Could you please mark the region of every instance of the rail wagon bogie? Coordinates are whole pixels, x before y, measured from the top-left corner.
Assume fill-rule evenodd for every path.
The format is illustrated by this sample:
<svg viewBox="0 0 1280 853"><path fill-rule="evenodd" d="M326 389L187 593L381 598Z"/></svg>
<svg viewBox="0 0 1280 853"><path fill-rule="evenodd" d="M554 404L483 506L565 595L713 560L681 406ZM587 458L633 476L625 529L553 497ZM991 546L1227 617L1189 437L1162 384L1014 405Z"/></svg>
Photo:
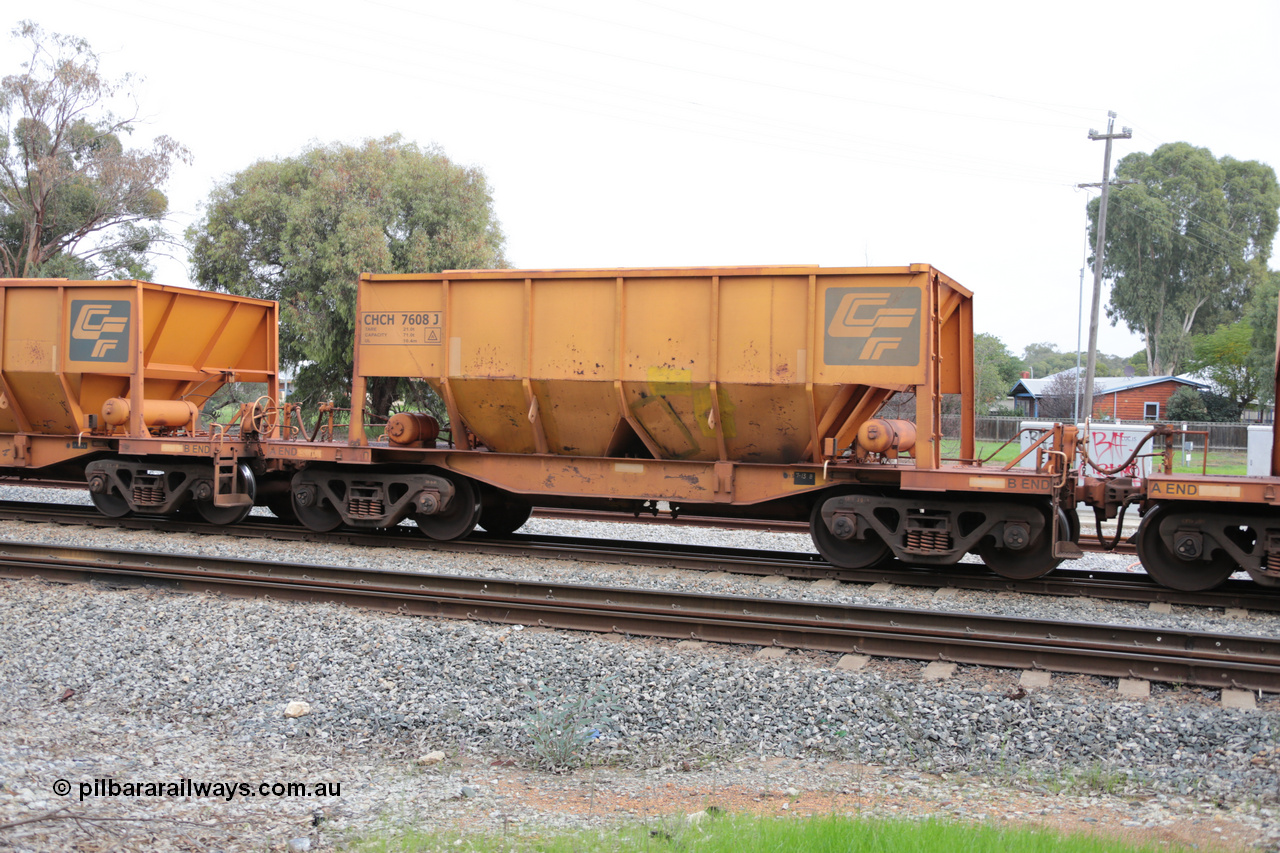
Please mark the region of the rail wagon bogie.
<svg viewBox="0 0 1280 853"><path fill-rule="evenodd" d="M1243 571L1263 586L1280 586L1280 514L1274 505L1232 505L1215 502L1161 501L1148 504L1134 538L1141 561L1149 574L1162 585L1185 591L1201 591L1214 588L1236 572Z"/></svg>

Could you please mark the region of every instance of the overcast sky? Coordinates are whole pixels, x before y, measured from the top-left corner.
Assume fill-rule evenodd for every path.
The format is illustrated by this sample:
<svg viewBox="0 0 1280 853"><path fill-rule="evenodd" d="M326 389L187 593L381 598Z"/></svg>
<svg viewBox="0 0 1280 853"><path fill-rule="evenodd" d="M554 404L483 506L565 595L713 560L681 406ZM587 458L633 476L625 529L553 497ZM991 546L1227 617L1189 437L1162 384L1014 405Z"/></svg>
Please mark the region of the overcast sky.
<svg viewBox="0 0 1280 853"><path fill-rule="evenodd" d="M716 0L454 0L174 2L170 0L51 0L41 5L0 0L6 30L27 17L51 31L86 36L112 76L132 71L146 79L136 89L145 123L136 138L167 133L192 149L194 164L178 168L167 187L177 232L196 219L212 185L258 160L295 155L310 143L350 142L396 133L486 171L513 265L527 268L818 263L829 266L933 264L975 292L976 329L999 335L1015 353L1037 340L1074 352L1089 191L1075 185L1101 181L1104 143L1087 139L1113 109L1134 138L1116 142L1114 158L1183 140L1223 155L1280 165L1280 129L1274 92L1280 65L1280 2L1225 2L914 3ZM1103 320L1100 350L1129 356L1142 341ZM188 284L186 258L159 264L160 282ZM7 40L2 73L16 71L17 43Z"/></svg>

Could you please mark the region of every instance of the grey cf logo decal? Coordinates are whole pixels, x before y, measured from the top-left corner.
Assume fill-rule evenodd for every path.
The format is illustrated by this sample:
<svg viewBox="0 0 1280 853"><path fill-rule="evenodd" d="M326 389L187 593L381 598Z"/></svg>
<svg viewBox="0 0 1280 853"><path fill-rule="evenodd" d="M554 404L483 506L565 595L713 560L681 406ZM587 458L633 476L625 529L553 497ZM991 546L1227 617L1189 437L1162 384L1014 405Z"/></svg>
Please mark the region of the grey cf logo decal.
<svg viewBox="0 0 1280 853"><path fill-rule="evenodd" d="M71 306L70 359L76 361L124 362L128 360L129 326L131 315L131 303L126 300L73 300Z"/></svg>
<svg viewBox="0 0 1280 853"><path fill-rule="evenodd" d="M916 288L891 287L878 289L860 288L831 288L826 292L825 307L824 362L831 365L858 365L913 366L919 363L921 291Z"/></svg>

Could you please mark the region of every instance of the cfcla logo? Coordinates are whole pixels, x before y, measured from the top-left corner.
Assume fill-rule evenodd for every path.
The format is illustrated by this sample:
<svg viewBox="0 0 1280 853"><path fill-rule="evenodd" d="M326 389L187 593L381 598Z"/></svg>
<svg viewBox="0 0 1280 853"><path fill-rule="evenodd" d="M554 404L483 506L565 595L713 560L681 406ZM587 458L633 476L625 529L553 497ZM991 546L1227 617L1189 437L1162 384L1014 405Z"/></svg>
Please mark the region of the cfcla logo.
<svg viewBox="0 0 1280 853"><path fill-rule="evenodd" d="M920 337L920 291L916 288L893 287L875 291L858 288L832 288L826 292L826 311L827 325L824 346L825 363L846 365L865 364L901 366L918 364Z"/></svg>
<svg viewBox="0 0 1280 853"><path fill-rule="evenodd" d="M130 302L122 300L100 301L74 300L72 304L72 317L70 356L72 360L119 362L127 361L128 328L130 317Z"/></svg>
<svg viewBox="0 0 1280 853"><path fill-rule="evenodd" d="M828 329L828 335L837 338L868 338L857 357L861 360L877 361L888 350L897 349L904 339L900 336L874 335L879 329L904 329L910 326L917 312L911 308L888 308L889 294L868 294L864 295L846 294L838 305Z"/></svg>

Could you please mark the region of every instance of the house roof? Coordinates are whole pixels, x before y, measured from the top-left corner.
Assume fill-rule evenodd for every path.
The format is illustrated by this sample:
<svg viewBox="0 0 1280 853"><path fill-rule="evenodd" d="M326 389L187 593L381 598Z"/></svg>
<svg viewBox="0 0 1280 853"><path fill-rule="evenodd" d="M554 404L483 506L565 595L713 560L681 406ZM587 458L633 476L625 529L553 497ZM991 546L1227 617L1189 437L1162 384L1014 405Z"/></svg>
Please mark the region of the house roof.
<svg viewBox="0 0 1280 853"><path fill-rule="evenodd" d="M1094 377L1094 396L1105 395L1169 381L1174 381L1201 390L1207 390L1211 388L1210 384L1193 378L1189 375L1165 376L1106 377ZM1074 377L1077 369L1071 369L1039 379L1022 379L1009 391L1009 396L1038 398L1043 395L1048 386L1061 376Z"/></svg>

